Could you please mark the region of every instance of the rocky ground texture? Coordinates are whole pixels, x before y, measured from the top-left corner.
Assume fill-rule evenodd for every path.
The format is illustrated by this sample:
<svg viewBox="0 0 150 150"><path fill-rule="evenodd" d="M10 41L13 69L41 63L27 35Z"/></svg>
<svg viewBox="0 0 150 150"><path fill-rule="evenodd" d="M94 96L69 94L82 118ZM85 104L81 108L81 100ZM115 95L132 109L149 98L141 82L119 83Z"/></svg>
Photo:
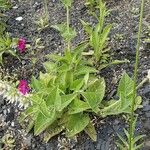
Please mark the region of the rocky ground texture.
<svg viewBox="0 0 150 150"><path fill-rule="evenodd" d="M45 54L62 51L64 46L62 39L57 31L49 27L40 32L37 29L36 22L42 14L43 10L43 0L12 0L13 8L8 13L8 27L7 31L11 34L12 37L24 37L27 41L28 44L32 45L33 49L29 49L25 54L20 55L21 61L18 60L10 56L4 57L4 66L1 66L1 70L4 75L8 74L16 79L26 79L30 82L31 75L38 76L39 71L43 70L42 64ZM10 134L15 141L13 143L15 150L56 150L60 149L83 150L116 150L115 142L117 138L117 133L123 134L122 128L127 127L127 123L123 116L113 116L106 118L95 118L94 120L97 131L97 142L93 142L83 133L78 136L77 140L67 139L62 132L62 134L54 138L47 143L42 143L42 135L37 137L33 136L33 131L27 134L23 128L19 124L17 118L22 110L15 105L7 103L6 100L0 97L0 140L5 134ZM108 87L107 92L107 97L108 99L114 96L116 92L116 87L122 73L126 70L127 73L132 76L133 72L133 65L135 61L135 49L137 36L140 4L140 0L106 0L108 8L112 10L110 15L107 19L107 23L113 23L113 28L111 31L109 44L111 47L112 58L121 60L128 59L130 63L120 65L112 66L102 71L101 74L106 80ZM139 116L136 129L137 133L145 134L144 145L143 150L150 150L150 83L148 83L138 90L143 100L142 105L144 107L136 111ZM145 6L143 23L142 42L140 49L140 60L138 82L139 83L145 78L150 67L150 44L143 41L148 37L148 27L150 24L150 0L145 0ZM80 18L93 24L95 20L89 16L87 7L84 4L84 0L75 0L71 12L71 24L76 30L78 34L73 43L75 45L86 38L81 23ZM49 14L49 24L51 25L60 23L66 20L65 11L59 0L48 0L49 2L48 6ZM33 51L35 52L38 57L38 61L35 65L34 70L30 58ZM41 42L44 47L42 50L34 46L35 41L37 38L41 38ZM20 21L18 21L17 17L21 17Z"/></svg>

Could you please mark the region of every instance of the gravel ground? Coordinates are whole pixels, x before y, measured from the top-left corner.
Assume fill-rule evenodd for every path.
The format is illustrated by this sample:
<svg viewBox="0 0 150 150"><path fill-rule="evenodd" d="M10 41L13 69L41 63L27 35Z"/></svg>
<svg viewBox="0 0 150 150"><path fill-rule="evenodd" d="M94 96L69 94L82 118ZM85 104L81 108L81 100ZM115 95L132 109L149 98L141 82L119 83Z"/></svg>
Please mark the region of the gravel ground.
<svg viewBox="0 0 150 150"><path fill-rule="evenodd" d="M57 31L49 27L40 32L37 31L37 26L35 23L42 14L43 10L43 0L23 0L25 1L12 0L13 8L8 13L8 32L10 32L12 37L25 37L29 45L33 46L36 38L41 38L42 44L46 47L41 50L35 47L34 50L28 50L26 54L20 55L21 61L9 56L5 57L4 66L1 67L1 71L4 72L3 75L8 74L16 79L26 79L30 81L32 75L38 76L39 71L43 70L42 63L44 60L44 55L49 53L60 52L63 50L64 46L62 39ZM115 143L117 137L116 133L122 134L122 128L127 126L125 119L121 116L112 116L104 119L100 118L95 118L95 123L97 131L97 135L98 139L97 142L93 142L83 133L77 137L77 141L73 139L66 139L63 134L55 137L47 143L42 142L42 135L35 137L32 132L28 134L21 128L17 120L17 118L22 110L21 110L16 106L6 103L6 101L0 97L0 138L4 136L7 133L13 135L15 142L14 150L55 150L59 149L94 150L116 150ZM107 19L107 23L113 23L113 28L111 32L109 44L111 47L112 59L127 59L131 62L127 64L118 65L102 70L101 75L105 77L108 87L107 91L107 97L108 99L112 97L116 94L116 87L122 73L126 70L127 73L132 76L133 72L133 65L135 61L135 56L136 36L138 28L139 8L140 0L108 0L108 8L113 9L110 15ZM146 135L143 150L150 150L150 84L146 84L138 91L143 99L143 108L136 111L139 115L136 131ZM138 84L147 74L147 70L150 69L150 44L145 43L143 39L147 38L148 25L150 22L150 1L146 0L145 5L142 38L142 44L140 50L140 63L139 67ZM84 0L75 0L71 12L71 24L76 30L78 34L73 43L73 46L86 38L79 19L82 19L91 23L96 22L93 18L89 16L88 11L84 4ZM49 0L48 10L49 9L49 25L60 23L66 19L65 15L65 11L59 0ZM36 55L39 59L34 68L34 70L30 59L32 51L36 52ZM21 21L16 20L17 17L22 17Z"/></svg>

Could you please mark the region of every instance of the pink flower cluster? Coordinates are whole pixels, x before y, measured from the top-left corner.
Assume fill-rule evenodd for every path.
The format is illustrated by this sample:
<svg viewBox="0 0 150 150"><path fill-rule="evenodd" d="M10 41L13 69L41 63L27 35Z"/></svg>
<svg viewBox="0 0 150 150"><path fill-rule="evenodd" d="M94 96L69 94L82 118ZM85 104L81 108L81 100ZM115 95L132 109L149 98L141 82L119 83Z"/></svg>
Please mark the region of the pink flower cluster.
<svg viewBox="0 0 150 150"><path fill-rule="evenodd" d="M18 91L19 90L21 94L25 95L29 93L30 89L30 88L26 80L20 80L18 87Z"/></svg>
<svg viewBox="0 0 150 150"><path fill-rule="evenodd" d="M26 40L22 38L21 37L18 41L18 43L17 47L20 53L24 53L26 48Z"/></svg>
<svg viewBox="0 0 150 150"><path fill-rule="evenodd" d="M21 94L25 95L29 93L30 89L30 88L26 80L20 80L19 82L18 89ZM26 49L26 40L24 38L20 38L18 41L17 47L20 53L24 53Z"/></svg>

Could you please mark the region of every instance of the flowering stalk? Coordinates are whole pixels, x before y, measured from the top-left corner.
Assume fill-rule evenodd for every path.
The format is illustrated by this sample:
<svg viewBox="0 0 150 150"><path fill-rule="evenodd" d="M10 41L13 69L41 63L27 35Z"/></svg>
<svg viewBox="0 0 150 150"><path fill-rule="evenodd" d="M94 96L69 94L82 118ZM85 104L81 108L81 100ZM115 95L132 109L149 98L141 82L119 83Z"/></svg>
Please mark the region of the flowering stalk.
<svg viewBox="0 0 150 150"><path fill-rule="evenodd" d="M144 12L144 0L142 0L141 3L140 18L139 24L138 35L136 50L136 59L134 73L134 82L133 91L133 95L131 109L130 121L130 125L129 134L130 132L129 137L129 150L132 150L132 143L134 131L132 130L134 130L133 126L134 120L134 109L136 94L136 89L137 83L136 85L137 79L137 73L139 61L139 53L140 43L140 39L142 28L143 10Z"/></svg>
<svg viewBox="0 0 150 150"><path fill-rule="evenodd" d="M69 15L69 7L68 6L66 7L67 11L67 26L68 34L70 32L69 29L70 22ZM70 53L70 39L67 44L68 44L68 50Z"/></svg>
<svg viewBox="0 0 150 150"><path fill-rule="evenodd" d="M23 108L21 107L27 108L30 104L30 100L31 94L27 93L30 91L26 91L26 93L25 94L21 93L21 91L17 89L16 90L16 85L12 83L5 81L0 80L0 96L1 96L6 99L6 101L10 102L8 103L18 104L18 107ZM25 87L21 87L19 88L23 88Z"/></svg>

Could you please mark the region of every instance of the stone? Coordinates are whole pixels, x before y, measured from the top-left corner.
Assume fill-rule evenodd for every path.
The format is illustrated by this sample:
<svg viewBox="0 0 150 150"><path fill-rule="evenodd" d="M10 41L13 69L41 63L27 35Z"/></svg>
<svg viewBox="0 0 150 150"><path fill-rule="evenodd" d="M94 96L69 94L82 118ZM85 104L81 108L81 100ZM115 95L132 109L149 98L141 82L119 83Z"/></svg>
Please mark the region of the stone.
<svg viewBox="0 0 150 150"><path fill-rule="evenodd" d="M19 16L21 17L18 17L14 20L19 21L23 20L23 17Z"/></svg>

